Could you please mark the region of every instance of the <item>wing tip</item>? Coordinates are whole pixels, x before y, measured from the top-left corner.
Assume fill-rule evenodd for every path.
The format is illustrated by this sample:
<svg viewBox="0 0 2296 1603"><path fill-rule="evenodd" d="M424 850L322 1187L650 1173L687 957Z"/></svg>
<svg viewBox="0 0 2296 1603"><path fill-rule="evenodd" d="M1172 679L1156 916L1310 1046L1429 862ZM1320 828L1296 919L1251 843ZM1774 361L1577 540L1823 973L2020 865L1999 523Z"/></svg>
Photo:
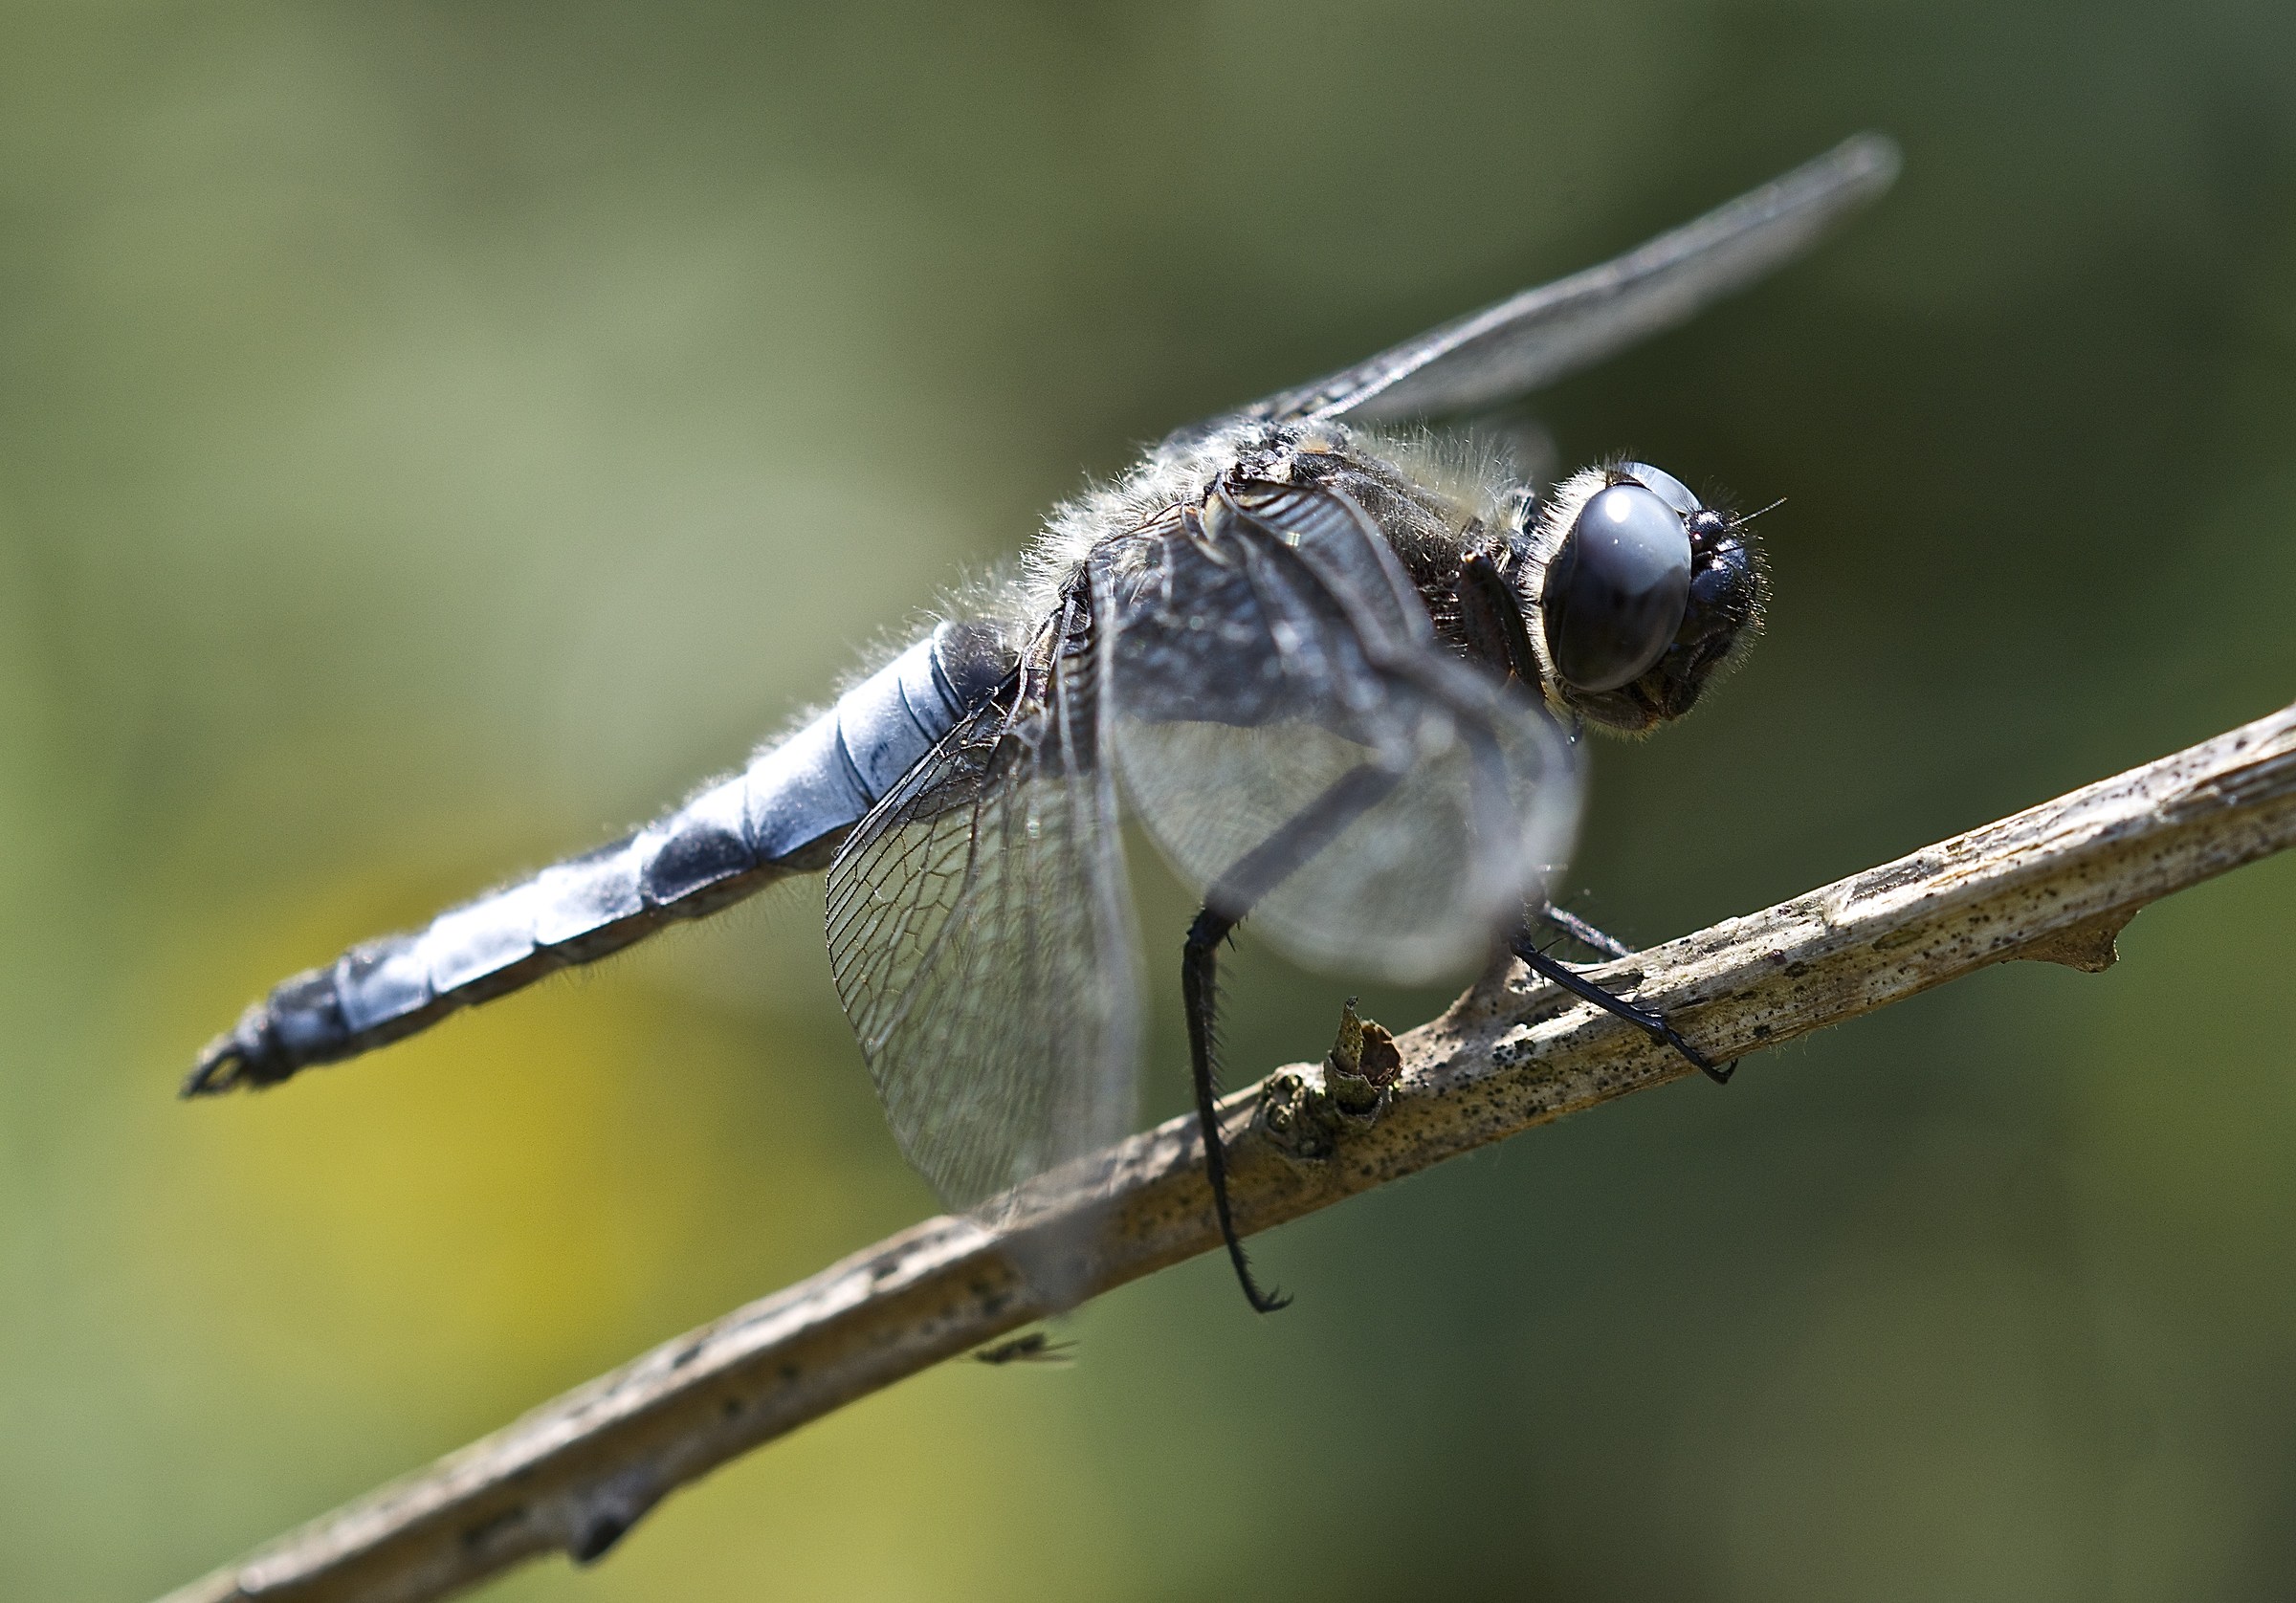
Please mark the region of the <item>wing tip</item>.
<svg viewBox="0 0 2296 1603"><path fill-rule="evenodd" d="M1903 148L1889 134L1870 129L1855 133L1810 160L1604 264L1523 291L1332 374L1176 431L1166 442L1193 441L1232 421L1337 417L1387 423L1466 410L1529 393L1607 354L1610 349L1683 319L1701 304L1764 275L1809 250L1818 240L1890 189L1904 167ZM1415 382L1474 342L1515 323L1520 310L1536 301L1546 310L1558 296L1592 284L1615 297L1620 274L1652 280L1674 276L1702 258L1723 264L1707 270L1678 312L1518 374L1505 384L1471 386L1466 396L1433 400Z"/></svg>
<svg viewBox="0 0 2296 1603"><path fill-rule="evenodd" d="M1904 151L1899 142L1884 131L1869 129L1853 134L1788 177L1807 176L1823 179L1825 188L1839 193L1844 201L1862 203L1877 199L1895 184L1904 167Z"/></svg>

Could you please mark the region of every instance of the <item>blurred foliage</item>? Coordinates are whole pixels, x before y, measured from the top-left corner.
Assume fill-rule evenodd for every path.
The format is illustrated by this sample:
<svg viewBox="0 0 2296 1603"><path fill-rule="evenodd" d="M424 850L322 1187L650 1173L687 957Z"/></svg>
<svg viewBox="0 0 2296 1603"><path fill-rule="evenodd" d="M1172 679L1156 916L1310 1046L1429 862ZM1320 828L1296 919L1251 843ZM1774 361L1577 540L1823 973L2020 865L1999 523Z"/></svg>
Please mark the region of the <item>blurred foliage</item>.
<svg viewBox="0 0 2296 1603"><path fill-rule="evenodd" d="M188 1108L168 1096L192 1049L276 977L644 816L742 753L956 576L1015 549L1043 507L1176 422L1296 380L1686 216L1867 125L1905 142L1908 177L1880 211L1755 294L1546 398L1566 459L1627 449L1765 504L1777 600L1749 668L1678 734L1601 753L1579 908L1643 940L1759 906L2260 714L2296 687L2296 16L2284 6L1763 0L1171 6L13 4L0 58L0 1501L6 1591L60 1602L153 1594L697 1321L816 1268L930 1209L886 1137L827 980L812 885L273 1095ZM1091 1307L1071 1369L947 1367L811 1427L672 1501L595 1570L536 1566L489 1598L1392 1597L2181 1599L2285 1595L2296 1556L2296 1090L2283 1021L2296 864L2275 862L2149 911L2104 978L2018 965L1750 1064L1727 1095L1691 1083L1534 1136L1268 1238L1260 1258L1298 1305L1258 1320L1206 1259ZM1245 944L1233 989L1235 1076L1320 1051L1341 992ZM1181 1102L1167 990L1155 1110ZM1442 999L1379 992L1368 1004L1400 1027ZM1143 904L1167 949L1185 910L1157 883Z"/></svg>

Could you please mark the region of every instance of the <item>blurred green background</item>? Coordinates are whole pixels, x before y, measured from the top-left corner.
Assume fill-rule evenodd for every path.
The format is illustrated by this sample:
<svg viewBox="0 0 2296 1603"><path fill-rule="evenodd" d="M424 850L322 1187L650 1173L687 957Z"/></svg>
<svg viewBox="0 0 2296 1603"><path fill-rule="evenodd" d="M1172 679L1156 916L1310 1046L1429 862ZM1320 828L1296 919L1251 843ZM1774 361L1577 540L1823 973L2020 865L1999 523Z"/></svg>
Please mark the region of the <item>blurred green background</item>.
<svg viewBox="0 0 2296 1603"><path fill-rule="evenodd" d="M828 981L814 883L274 1094L187 1108L170 1095L194 1048L278 977L645 817L745 750L960 573L1016 548L1045 506L1171 425L1296 380L1677 221L1868 125L1905 143L1900 189L1814 259L1544 401L1566 461L1625 449L1766 504L1777 604L1749 667L1678 733L1601 752L1578 907L1643 941L1758 907L2262 714L2296 692L2296 14L2284 5L2083 6L1924 0L1146 6L50 5L16 2L0 62L0 1591L55 1601L151 1595L666 1337L930 1212L884 1131ZM1071 1322L1081 1361L1062 1372L952 1365L840 1413L671 1501L594 1570L545 1562L483 1592L490 1599L989 1598L2175 1599L2285 1596L2296 1571L2296 1098L2285 1004L2296 862L2271 862L2148 911L2105 977L2016 964L1749 1064L1728 1093L1689 1083L1531 1136L1265 1238L1259 1260L1298 1304L1260 1320L1211 1259L1117 1293ZM1343 982L1295 975L1247 941L1233 973L1233 1076L1320 1052ZM1153 1112L1182 1104L1166 963ZM1175 955L1182 908L1150 887L1151 941ZM1379 991L1368 1004L1400 1026L1444 999Z"/></svg>

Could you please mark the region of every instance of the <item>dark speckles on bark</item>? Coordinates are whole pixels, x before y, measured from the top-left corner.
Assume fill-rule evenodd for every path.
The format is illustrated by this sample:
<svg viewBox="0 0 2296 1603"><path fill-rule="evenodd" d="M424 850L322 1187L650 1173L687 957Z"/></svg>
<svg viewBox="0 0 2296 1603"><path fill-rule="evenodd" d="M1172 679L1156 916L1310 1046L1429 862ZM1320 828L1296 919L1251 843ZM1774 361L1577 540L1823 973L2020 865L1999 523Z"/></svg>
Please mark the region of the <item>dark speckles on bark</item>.
<svg viewBox="0 0 2296 1603"><path fill-rule="evenodd" d="M1937 867L1933 853L1924 852L1893 865L1888 865L1858 877L1850 886L1850 901L1869 900L1899 889L1920 883L1932 875Z"/></svg>

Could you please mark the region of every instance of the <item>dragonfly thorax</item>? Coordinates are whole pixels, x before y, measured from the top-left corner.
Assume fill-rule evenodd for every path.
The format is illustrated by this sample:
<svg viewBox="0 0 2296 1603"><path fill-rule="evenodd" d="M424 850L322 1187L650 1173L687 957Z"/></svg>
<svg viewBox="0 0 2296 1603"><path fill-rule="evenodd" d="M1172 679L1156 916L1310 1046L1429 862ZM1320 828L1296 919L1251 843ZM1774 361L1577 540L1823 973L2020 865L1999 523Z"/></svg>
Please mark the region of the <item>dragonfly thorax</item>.
<svg viewBox="0 0 2296 1603"><path fill-rule="evenodd" d="M1583 471L1541 495L1503 449L1475 434L1387 435L1322 419L1300 424L1244 423L1164 447L1118 484L1067 509L1053 530L1080 559L1098 537L1193 513L1217 517L1222 488L1256 482L1332 490L1366 516L1420 593L1438 637L1459 654L1501 677L1516 675L1561 718L1639 736L1689 713L1709 682L1749 644L1759 617L1763 580L1751 538L1735 516L1706 504L1677 478L1646 464L1622 461ZM1519 625L1493 621L1496 610L1519 615Z"/></svg>

